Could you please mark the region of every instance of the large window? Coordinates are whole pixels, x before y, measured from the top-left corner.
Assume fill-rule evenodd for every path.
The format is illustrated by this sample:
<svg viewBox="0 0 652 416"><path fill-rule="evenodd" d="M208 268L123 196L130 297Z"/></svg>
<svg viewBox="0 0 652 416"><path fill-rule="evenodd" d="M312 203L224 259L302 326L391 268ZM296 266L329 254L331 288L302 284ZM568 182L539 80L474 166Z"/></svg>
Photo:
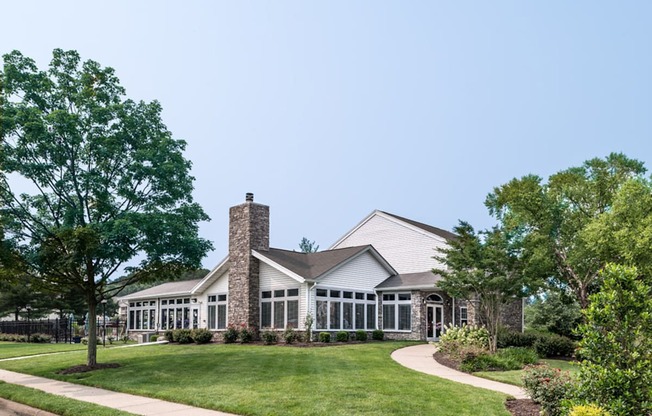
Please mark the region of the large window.
<svg viewBox="0 0 652 416"><path fill-rule="evenodd" d="M321 289L316 289L316 329L344 330L365 329L375 329L376 301L375 294L363 292L357 292L349 290L331 289Z"/></svg>
<svg viewBox="0 0 652 416"><path fill-rule="evenodd" d="M386 330L411 331L411 293L388 293L383 295L383 329Z"/></svg>
<svg viewBox="0 0 652 416"><path fill-rule="evenodd" d="M129 330L156 330L156 301L152 300L144 301L130 302L129 307Z"/></svg>
<svg viewBox="0 0 652 416"><path fill-rule="evenodd" d="M227 294L219 294L215 295L208 295L208 328L214 330L221 329L225 329L227 320Z"/></svg>
<svg viewBox="0 0 652 416"><path fill-rule="evenodd" d="M284 329L287 327L298 328L299 300L299 288L294 289L280 289L261 292L261 328L267 328Z"/></svg>
<svg viewBox="0 0 652 416"><path fill-rule="evenodd" d="M194 328L197 324L197 315L191 315L190 298L179 298L177 299L165 299L161 300L161 330L174 329L191 328L191 323Z"/></svg>

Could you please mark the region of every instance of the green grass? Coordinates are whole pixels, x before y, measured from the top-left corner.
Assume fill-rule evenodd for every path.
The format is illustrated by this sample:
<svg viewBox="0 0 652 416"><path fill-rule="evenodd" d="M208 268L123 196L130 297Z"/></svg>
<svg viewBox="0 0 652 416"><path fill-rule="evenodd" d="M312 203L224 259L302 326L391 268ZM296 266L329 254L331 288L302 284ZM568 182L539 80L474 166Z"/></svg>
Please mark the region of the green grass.
<svg viewBox="0 0 652 416"><path fill-rule="evenodd" d="M492 380L506 383L519 386L523 386L522 380L523 370L513 370L511 371L497 371L477 372L472 374L477 376ZM545 359L540 361L542 361L554 368L558 368L564 371L569 371L573 376L578 370L578 366L570 361L549 359Z"/></svg>
<svg viewBox="0 0 652 416"><path fill-rule="evenodd" d="M0 397L59 415L66 416L91 415L98 416L114 416L131 415L133 414L93 404L67 398L47 393L34 389L17 385L5 383L0 380Z"/></svg>
<svg viewBox="0 0 652 416"><path fill-rule="evenodd" d="M82 344L66 344L62 343L58 344L44 344L26 343L4 342L0 342L0 359L49 353L82 350L86 350L87 346Z"/></svg>
<svg viewBox="0 0 652 416"><path fill-rule="evenodd" d="M296 348L280 346L234 345L215 344L203 345L162 345L122 349L98 350L98 362L121 362L121 368L65 376L54 374L59 370L83 362L84 354L67 354L38 357L26 360L0 362L1 368L67 381L239 414L256 415L350 415L407 415L422 414L455 415L509 415L504 406L505 395L452 382L404 368L390 358L391 352L397 348L414 344L397 342L379 342L364 344L308 348Z"/></svg>

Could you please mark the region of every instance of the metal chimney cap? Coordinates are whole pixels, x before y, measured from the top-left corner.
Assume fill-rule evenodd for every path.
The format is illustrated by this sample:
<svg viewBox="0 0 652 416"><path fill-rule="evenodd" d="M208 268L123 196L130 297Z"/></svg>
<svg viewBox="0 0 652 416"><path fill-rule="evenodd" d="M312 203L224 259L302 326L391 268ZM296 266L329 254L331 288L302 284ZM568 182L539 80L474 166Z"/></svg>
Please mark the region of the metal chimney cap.
<svg viewBox="0 0 652 416"><path fill-rule="evenodd" d="M252 193L246 193L245 201L248 202L253 202L254 198L254 194Z"/></svg>

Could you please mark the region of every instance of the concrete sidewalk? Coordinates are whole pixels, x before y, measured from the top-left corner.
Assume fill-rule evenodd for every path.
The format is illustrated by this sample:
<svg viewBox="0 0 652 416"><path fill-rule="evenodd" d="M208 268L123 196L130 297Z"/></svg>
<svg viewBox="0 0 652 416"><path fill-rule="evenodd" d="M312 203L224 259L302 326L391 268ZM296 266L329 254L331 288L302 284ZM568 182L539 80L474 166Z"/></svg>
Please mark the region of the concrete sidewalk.
<svg viewBox="0 0 652 416"><path fill-rule="evenodd" d="M77 400L88 402L138 415L193 416L235 416L231 414L189 406L181 404L150 398L121 393L38 377L4 370L0 370L0 380L7 382L37 389L49 393Z"/></svg>
<svg viewBox="0 0 652 416"><path fill-rule="evenodd" d="M404 366L413 370L476 387L487 389L507 394L517 399L524 399L529 398L522 388L519 387L474 376L467 373L461 372L439 364L433 357L436 350L434 345L428 344L423 344L414 346L402 348L393 352L391 356L395 361Z"/></svg>

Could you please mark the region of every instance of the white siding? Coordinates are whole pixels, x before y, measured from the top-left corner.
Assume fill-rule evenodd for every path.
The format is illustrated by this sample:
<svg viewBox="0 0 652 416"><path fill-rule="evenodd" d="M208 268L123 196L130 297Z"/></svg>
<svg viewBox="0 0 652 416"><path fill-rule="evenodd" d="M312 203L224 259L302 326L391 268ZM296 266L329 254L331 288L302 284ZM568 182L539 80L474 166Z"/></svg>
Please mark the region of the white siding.
<svg viewBox="0 0 652 416"><path fill-rule="evenodd" d="M207 298L207 295L219 293L228 293L228 279L229 275L227 271L220 276L209 286L204 290L202 294L204 298Z"/></svg>
<svg viewBox="0 0 652 416"><path fill-rule="evenodd" d="M390 273L380 264L372 254L366 252L333 271L320 279L318 286L342 288L365 291L372 291L374 287L389 277Z"/></svg>
<svg viewBox="0 0 652 416"><path fill-rule="evenodd" d="M270 290L279 289L298 288L301 284L301 283L269 265L261 261L259 274L260 290Z"/></svg>
<svg viewBox="0 0 652 416"><path fill-rule="evenodd" d="M338 244L335 248L349 247L370 244L400 273L410 273L427 271L442 265L431 257L439 254L435 249L445 247L445 240L414 229L409 225L383 217L379 214L375 214L371 218Z"/></svg>

